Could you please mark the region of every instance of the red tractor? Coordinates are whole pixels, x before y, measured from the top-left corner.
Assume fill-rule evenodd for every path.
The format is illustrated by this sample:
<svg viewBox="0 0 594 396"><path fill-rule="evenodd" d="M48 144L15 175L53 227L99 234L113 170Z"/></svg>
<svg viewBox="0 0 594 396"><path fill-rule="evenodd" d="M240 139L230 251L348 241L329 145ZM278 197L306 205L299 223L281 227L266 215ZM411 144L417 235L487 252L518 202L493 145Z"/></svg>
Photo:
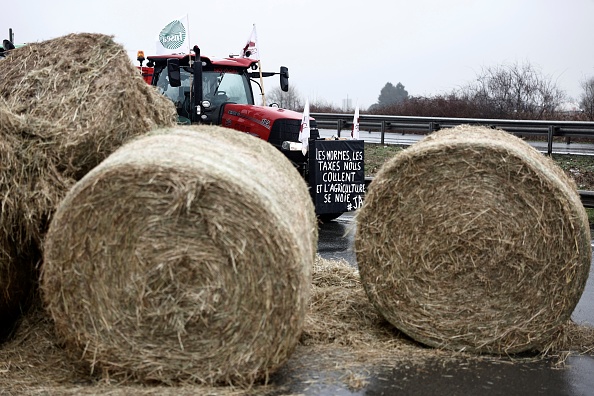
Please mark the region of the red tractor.
<svg viewBox="0 0 594 396"><path fill-rule="evenodd" d="M301 125L302 114L274 106L255 106L252 82L261 87L256 79L279 75L281 89L287 92L289 75L287 67L281 67L279 72L260 72L257 60L240 57L217 59L200 55L200 49L195 46L191 54L148 56L147 68L143 66L144 54L139 52L138 59L143 77L173 102L177 110L179 124L201 123L219 125L256 136L267 141L283 152L309 183L317 214L323 222L336 218L345 212L357 209L361 204L364 191L363 142L355 140L321 140L315 119L310 119L310 138L308 155L304 155L298 142Z"/></svg>

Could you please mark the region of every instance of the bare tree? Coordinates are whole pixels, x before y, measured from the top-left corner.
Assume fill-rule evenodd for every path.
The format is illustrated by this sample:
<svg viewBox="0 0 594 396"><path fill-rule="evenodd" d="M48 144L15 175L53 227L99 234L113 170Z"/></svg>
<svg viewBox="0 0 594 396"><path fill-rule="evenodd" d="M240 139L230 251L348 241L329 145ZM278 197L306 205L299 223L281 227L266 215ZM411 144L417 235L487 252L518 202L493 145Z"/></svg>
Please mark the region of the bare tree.
<svg viewBox="0 0 594 396"><path fill-rule="evenodd" d="M280 87L276 87L271 90L266 94L267 102L269 104L275 103L279 105L279 107L290 110L298 111L302 111L304 106L304 102L298 90L290 84L288 92L282 91Z"/></svg>
<svg viewBox="0 0 594 396"><path fill-rule="evenodd" d="M485 68L477 77L476 82L470 84L464 90L480 108L484 117L505 118L523 118L540 119L554 116L555 110L565 99L565 93L557 87L550 77L541 75L530 63L518 64L513 64Z"/></svg>
<svg viewBox="0 0 594 396"><path fill-rule="evenodd" d="M463 94L456 91L449 93L429 97L419 96L410 96L404 101L389 106L383 107L376 105L370 107L369 112L372 114L376 114L417 116L440 117L478 118L482 117L473 101Z"/></svg>
<svg viewBox="0 0 594 396"><path fill-rule="evenodd" d="M580 97L580 103L579 101L580 108L584 113L588 120L594 120L594 77L581 81L581 87L583 91Z"/></svg>
<svg viewBox="0 0 594 396"><path fill-rule="evenodd" d="M310 111L320 113L342 113L343 109L326 100L322 98L316 98L314 101L310 102Z"/></svg>

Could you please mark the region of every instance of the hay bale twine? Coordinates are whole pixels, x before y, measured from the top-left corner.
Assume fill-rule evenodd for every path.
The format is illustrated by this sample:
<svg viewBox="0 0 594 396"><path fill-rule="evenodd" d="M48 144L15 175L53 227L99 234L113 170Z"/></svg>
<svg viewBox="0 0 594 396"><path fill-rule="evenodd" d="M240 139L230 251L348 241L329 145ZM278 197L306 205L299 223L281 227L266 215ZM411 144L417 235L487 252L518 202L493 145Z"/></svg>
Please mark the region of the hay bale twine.
<svg viewBox="0 0 594 396"><path fill-rule="evenodd" d="M537 349L548 340L556 329L569 318L583 291L590 267L591 252L588 220L574 183L553 162L519 139L505 132L476 126L461 126L435 133L398 154L383 166L370 186L365 202L357 217L358 225L355 241L357 258L361 276L368 297L388 321L415 340L433 347L489 353L514 353Z"/></svg>
<svg viewBox="0 0 594 396"><path fill-rule="evenodd" d="M11 326L14 314L22 310L32 293L37 278L34 269L41 257L39 250L49 219L55 208L71 186L85 174L126 141L158 127L175 125L175 109L168 99L146 84L121 45L115 43L111 37L99 34L71 34L66 36L25 46L14 50L1 62L0 73L0 191L2 213L0 217L0 324L0 333Z"/></svg>
<svg viewBox="0 0 594 396"><path fill-rule="evenodd" d="M42 282L44 301L70 351L114 377L169 383L183 382L249 384L267 376L287 360L297 343L304 319L317 243L317 226L314 209L305 182L287 159L269 144L251 136L216 126L171 128L131 142L109 157L74 186L56 211L46 238Z"/></svg>

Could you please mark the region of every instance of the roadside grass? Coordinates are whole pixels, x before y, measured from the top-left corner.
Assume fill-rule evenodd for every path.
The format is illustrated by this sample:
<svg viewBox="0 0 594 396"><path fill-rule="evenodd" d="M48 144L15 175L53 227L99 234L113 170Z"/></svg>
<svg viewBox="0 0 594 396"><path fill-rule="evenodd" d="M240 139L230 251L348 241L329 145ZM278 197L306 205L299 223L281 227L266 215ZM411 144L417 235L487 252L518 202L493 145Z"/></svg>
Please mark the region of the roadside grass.
<svg viewBox="0 0 594 396"><path fill-rule="evenodd" d="M552 158L557 165L576 182L578 190L585 190L594 191L594 156L566 155L553 155ZM405 149L404 147L395 145L385 145L370 143L365 143L365 171L366 177L370 177L375 176L383 164L399 152ZM586 208L591 227L594 227L594 209Z"/></svg>
<svg viewBox="0 0 594 396"><path fill-rule="evenodd" d="M365 176L368 177L374 176L385 162L404 149L402 146L392 145L385 145L369 143L365 143L364 148L364 160Z"/></svg>

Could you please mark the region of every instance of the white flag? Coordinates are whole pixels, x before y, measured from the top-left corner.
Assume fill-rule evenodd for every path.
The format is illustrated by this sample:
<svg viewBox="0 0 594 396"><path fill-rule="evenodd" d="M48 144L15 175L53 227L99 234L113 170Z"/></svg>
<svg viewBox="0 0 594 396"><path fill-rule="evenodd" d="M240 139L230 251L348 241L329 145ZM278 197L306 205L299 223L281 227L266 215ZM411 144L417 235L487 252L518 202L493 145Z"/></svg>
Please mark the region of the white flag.
<svg viewBox="0 0 594 396"><path fill-rule="evenodd" d="M255 23L253 29L241 53L241 58L248 58L256 60L259 60L259 53L257 47L257 37Z"/></svg>
<svg viewBox="0 0 594 396"><path fill-rule="evenodd" d="M310 123L309 108L309 104L308 100L306 100L300 128L299 140L302 144L302 151L303 155L306 155L308 150L310 134Z"/></svg>
<svg viewBox="0 0 594 396"><path fill-rule="evenodd" d="M172 21L165 26L159 33L156 43L156 55L179 54L189 54L190 50L189 29L188 15L187 14L183 17Z"/></svg>
<svg viewBox="0 0 594 396"><path fill-rule="evenodd" d="M359 140L359 132L360 128L359 121L359 105L357 101L353 122L353 128L351 132L351 138L355 140Z"/></svg>

